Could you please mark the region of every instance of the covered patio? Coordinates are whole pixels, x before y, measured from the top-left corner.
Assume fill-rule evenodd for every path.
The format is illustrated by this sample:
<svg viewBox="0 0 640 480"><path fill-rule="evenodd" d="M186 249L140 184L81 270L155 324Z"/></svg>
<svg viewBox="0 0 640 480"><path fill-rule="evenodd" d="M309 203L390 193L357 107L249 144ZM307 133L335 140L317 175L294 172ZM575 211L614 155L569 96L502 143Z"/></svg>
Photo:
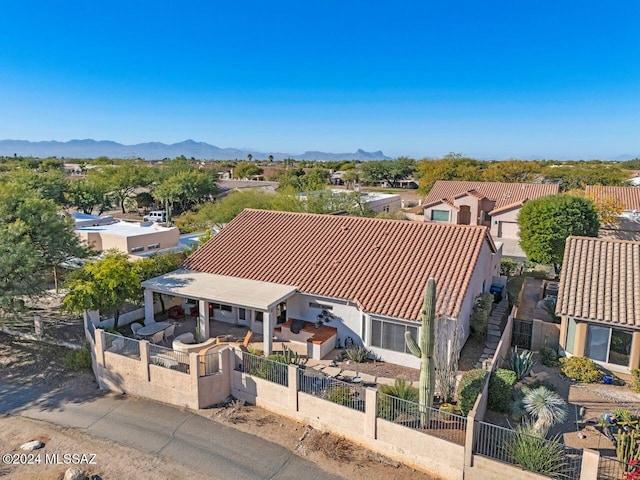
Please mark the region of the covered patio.
<svg viewBox="0 0 640 480"><path fill-rule="evenodd" d="M210 319L249 328L253 332L262 334L264 355L270 355L273 350L273 341L274 331L277 321L278 308L286 304L286 300L297 293L297 288L292 286L180 269L144 282L145 326L155 322L154 309L154 293L182 298L182 307L184 314L191 314L195 317L197 338L201 341L211 338Z"/></svg>

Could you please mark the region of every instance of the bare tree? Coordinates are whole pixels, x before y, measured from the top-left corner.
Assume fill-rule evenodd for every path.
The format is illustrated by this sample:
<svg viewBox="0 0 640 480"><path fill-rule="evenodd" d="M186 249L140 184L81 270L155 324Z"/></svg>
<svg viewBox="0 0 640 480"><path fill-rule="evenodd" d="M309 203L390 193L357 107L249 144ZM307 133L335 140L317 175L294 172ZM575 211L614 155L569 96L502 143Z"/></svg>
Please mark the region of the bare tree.
<svg viewBox="0 0 640 480"><path fill-rule="evenodd" d="M460 344L463 333L462 325L455 319L444 316L440 316L437 321L435 327L435 345L434 351L436 382L436 387L440 394L442 401L446 403L452 402L454 398L456 387L458 368L458 362L461 346Z"/></svg>

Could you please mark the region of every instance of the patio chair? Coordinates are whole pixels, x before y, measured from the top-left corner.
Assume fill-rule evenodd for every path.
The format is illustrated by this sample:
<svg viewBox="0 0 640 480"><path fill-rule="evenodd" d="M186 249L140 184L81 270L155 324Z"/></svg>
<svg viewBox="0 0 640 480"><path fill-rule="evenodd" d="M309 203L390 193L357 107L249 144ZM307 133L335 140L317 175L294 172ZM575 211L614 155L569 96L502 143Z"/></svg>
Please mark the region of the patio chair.
<svg viewBox="0 0 640 480"><path fill-rule="evenodd" d="M168 342L170 337L174 337L174 334L176 326L177 325L173 324L172 325L165 329L163 332L164 333L163 340L165 340Z"/></svg>
<svg viewBox="0 0 640 480"><path fill-rule="evenodd" d="M135 322L137 323L132 323L130 326L133 335L136 339L140 338L140 336L136 334L138 330L143 327L143 325L139 323Z"/></svg>
<svg viewBox="0 0 640 480"><path fill-rule="evenodd" d="M164 337L164 331L159 331L151 336L150 341L152 343L156 344L161 343Z"/></svg>

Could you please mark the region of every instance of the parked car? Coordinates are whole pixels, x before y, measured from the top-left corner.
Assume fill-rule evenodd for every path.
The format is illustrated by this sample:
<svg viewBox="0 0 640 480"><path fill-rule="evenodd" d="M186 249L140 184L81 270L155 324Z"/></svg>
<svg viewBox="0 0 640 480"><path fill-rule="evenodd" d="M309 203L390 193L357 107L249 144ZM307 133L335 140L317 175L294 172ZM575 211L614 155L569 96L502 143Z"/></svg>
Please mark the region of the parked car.
<svg viewBox="0 0 640 480"><path fill-rule="evenodd" d="M148 214L143 217L144 222L159 222L163 223L166 222L167 216L167 215L165 210L162 210L158 211L152 211Z"/></svg>

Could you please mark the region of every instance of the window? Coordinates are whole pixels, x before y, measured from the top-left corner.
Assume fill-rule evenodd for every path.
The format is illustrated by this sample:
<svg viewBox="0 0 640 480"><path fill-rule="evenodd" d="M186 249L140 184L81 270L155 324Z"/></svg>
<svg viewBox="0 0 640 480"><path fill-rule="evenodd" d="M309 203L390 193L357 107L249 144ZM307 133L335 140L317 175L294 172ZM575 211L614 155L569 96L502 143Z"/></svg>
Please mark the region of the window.
<svg viewBox="0 0 640 480"><path fill-rule="evenodd" d="M586 352L586 356L594 360L624 366L628 366L630 361L630 354L632 342L632 333L628 331L596 325L589 325Z"/></svg>
<svg viewBox="0 0 640 480"><path fill-rule="evenodd" d="M386 321L372 319L371 324L371 346L378 347L399 352L410 353L406 347L405 334L406 331L411 332L415 339L417 336L418 328L397 323Z"/></svg>
<svg viewBox="0 0 640 480"><path fill-rule="evenodd" d="M246 309L242 308L239 308L238 311L238 316L239 320L246 320Z"/></svg>
<svg viewBox="0 0 640 480"><path fill-rule="evenodd" d="M255 314L255 321L258 322L263 322L263 312L256 311Z"/></svg>
<svg viewBox="0 0 640 480"><path fill-rule="evenodd" d="M449 220L449 211L445 210L431 210L431 221L437 221L448 222Z"/></svg>
<svg viewBox="0 0 640 480"><path fill-rule="evenodd" d="M221 304L215 303L211 303L212 308L215 309L230 312L232 311L232 307L228 305Z"/></svg>
<svg viewBox="0 0 640 480"><path fill-rule="evenodd" d="M132 247L131 249L131 253L143 252L144 250L144 246L139 246L137 247Z"/></svg>
<svg viewBox="0 0 640 480"><path fill-rule="evenodd" d="M155 243L147 246L148 250L151 250L160 248L160 243Z"/></svg>
<svg viewBox="0 0 640 480"><path fill-rule="evenodd" d="M390 208L389 205L386 205L382 207L382 211L388 213L390 212Z"/></svg>
<svg viewBox="0 0 640 480"><path fill-rule="evenodd" d="M573 318L569 318L567 327L566 344L565 350L570 353L573 353L574 349L574 345L576 328L576 323Z"/></svg>
<svg viewBox="0 0 640 480"><path fill-rule="evenodd" d="M309 305L310 308L314 308L328 310L330 311L333 310L333 306L329 305L324 305L314 302L310 302Z"/></svg>

